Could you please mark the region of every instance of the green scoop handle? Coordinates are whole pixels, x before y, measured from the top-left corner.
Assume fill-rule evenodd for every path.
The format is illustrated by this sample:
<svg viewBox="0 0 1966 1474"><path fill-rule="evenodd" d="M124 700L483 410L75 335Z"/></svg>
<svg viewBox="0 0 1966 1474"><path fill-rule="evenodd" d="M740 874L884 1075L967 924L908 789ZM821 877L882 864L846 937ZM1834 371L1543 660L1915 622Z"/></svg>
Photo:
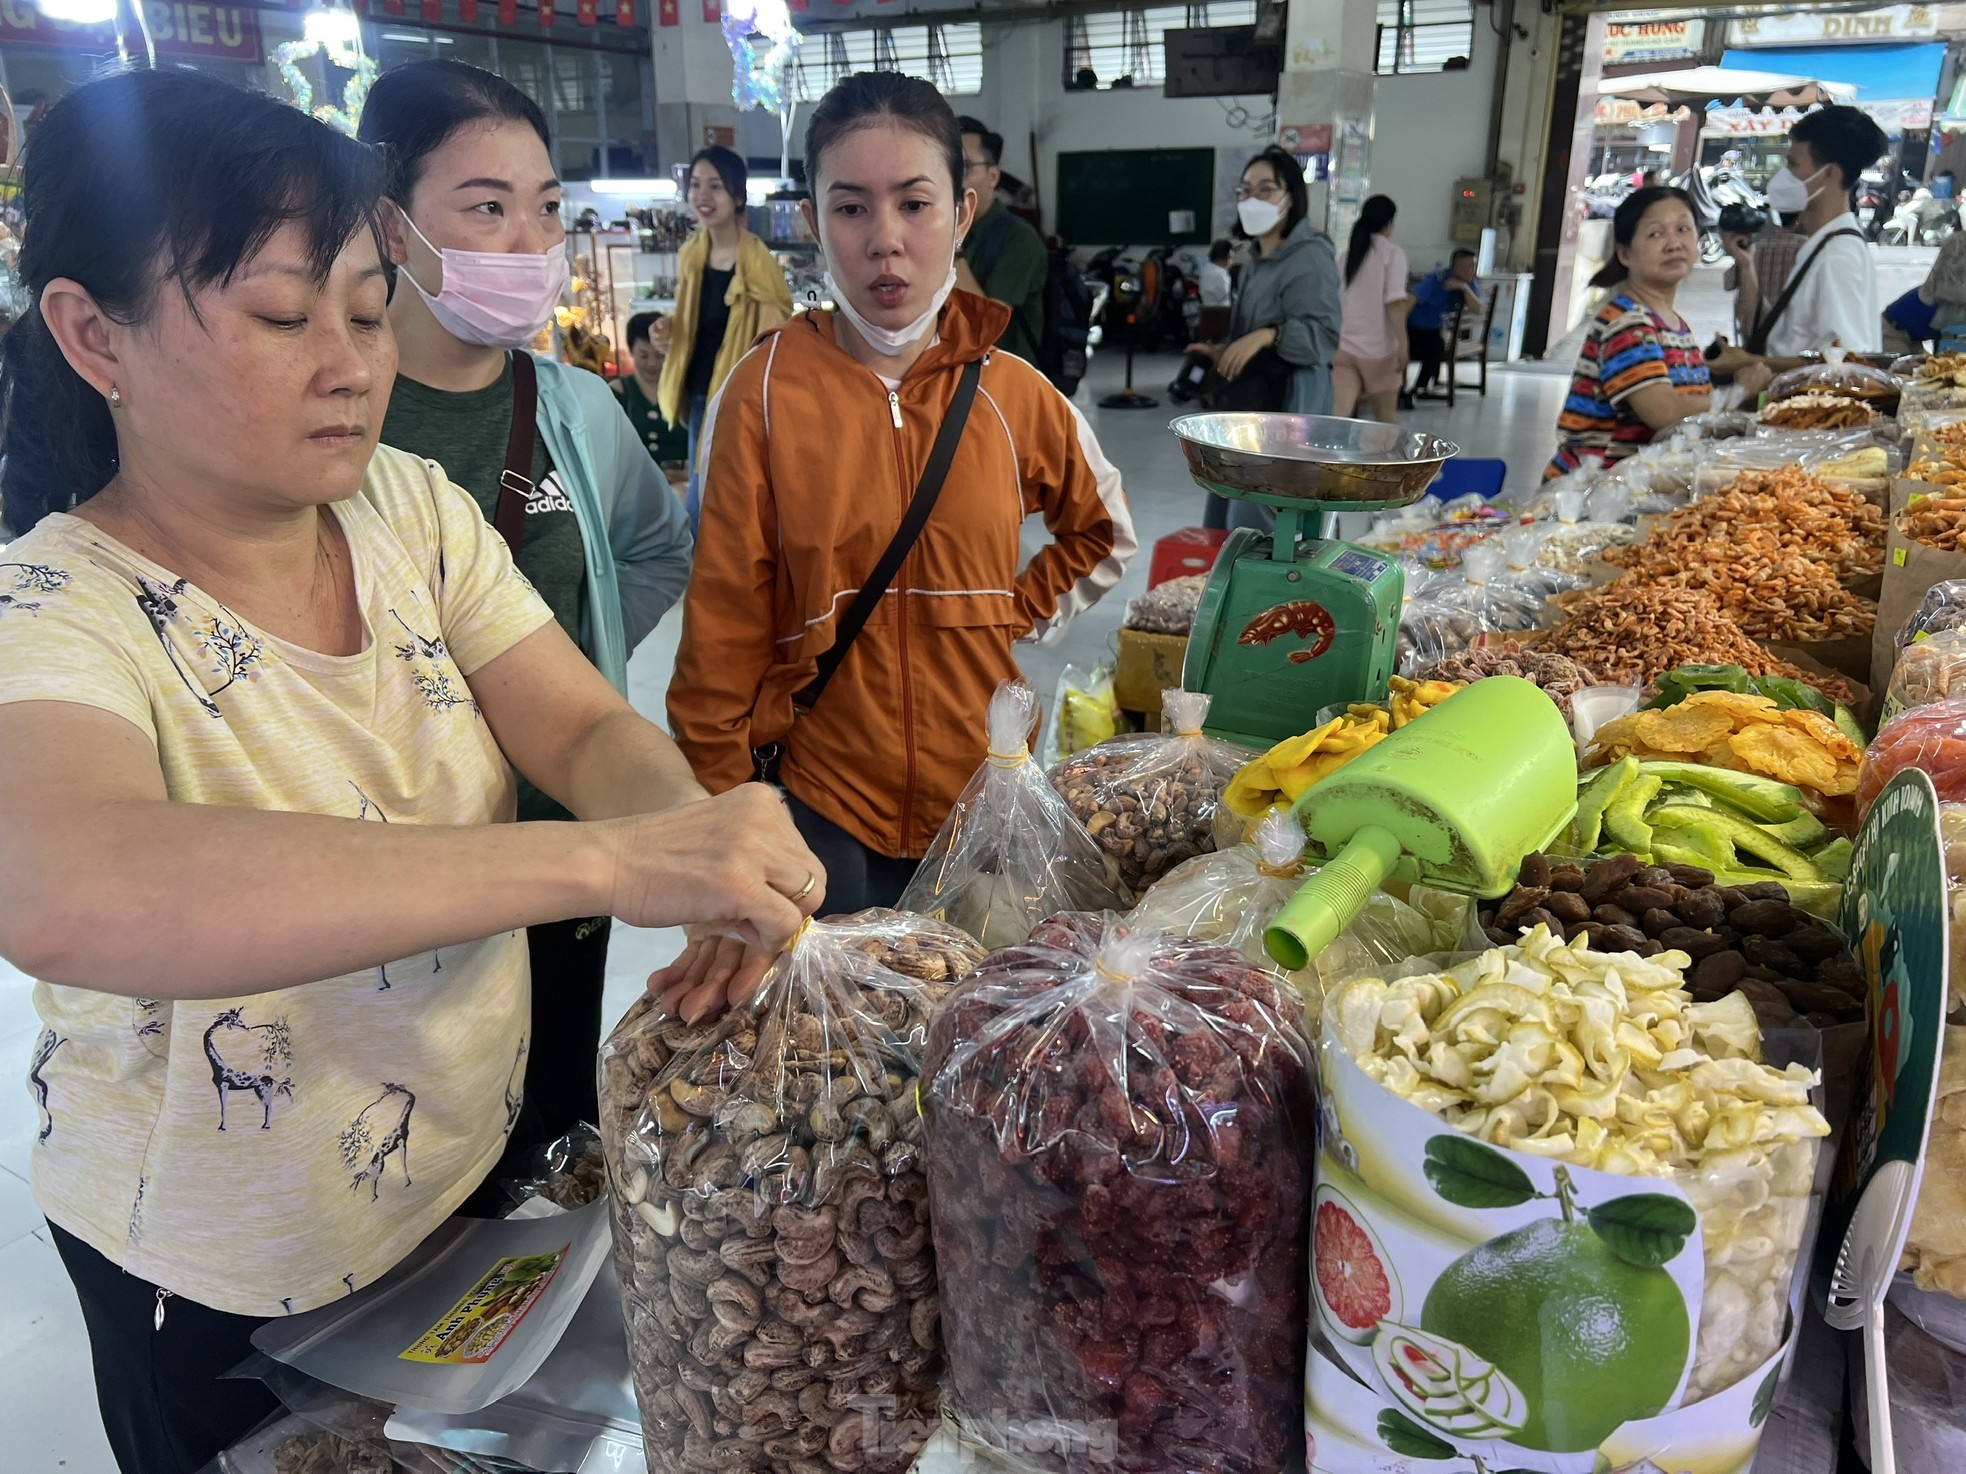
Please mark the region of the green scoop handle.
<svg viewBox="0 0 1966 1474"><path fill-rule="evenodd" d="M1362 912L1371 896L1398 864L1403 852L1400 841L1388 830L1368 824L1357 829L1341 851L1304 883L1265 931L1265 946L1270 956L1289 971L1302 970L1341 934Z"/></svg>

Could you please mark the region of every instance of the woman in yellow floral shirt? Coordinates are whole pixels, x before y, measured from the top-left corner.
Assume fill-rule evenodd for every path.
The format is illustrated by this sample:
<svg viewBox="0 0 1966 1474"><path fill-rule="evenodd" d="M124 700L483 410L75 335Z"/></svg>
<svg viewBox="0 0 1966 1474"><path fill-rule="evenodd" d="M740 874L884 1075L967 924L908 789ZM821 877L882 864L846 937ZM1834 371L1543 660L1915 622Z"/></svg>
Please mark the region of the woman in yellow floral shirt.
<svg viewBox="0 0 1966 1474"><path fill-rule="evenodd" d="M374 217L380 177L370 151L273 100L183 71L120 74L79 88L50 112L29 150L21 274L36 306L0 343L4 390L4 512L17 538L0 557L0 949L32 977L43 1026L29 1073L40 1115L33 1188L83 1303L109 1439L126 1474L191 1474L271 1405L257 1384L220 1381L261 1319L309 1309L373 1283L464 1201L498 1159L526 1075L528 988L524 926L603 913L643 926L702 924L690 962L660 983L703 985L681 1005L692 1014L752 985L771 950L823 899L823 877L768 789L705 798L669 740L630 708L560 629L472 502L435 465L376 445L396 363ZM513 824L514 767L571 810L578 822Z"/></svg>

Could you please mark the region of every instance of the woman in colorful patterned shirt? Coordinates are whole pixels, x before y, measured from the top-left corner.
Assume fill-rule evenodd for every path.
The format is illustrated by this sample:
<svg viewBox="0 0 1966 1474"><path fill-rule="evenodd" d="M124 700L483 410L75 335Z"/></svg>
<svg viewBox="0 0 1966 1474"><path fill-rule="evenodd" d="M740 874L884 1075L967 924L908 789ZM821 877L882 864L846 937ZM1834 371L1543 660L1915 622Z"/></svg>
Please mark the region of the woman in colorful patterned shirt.
<svg viewBox="0 0 1966 1474"><path fill-rule="evenodd" d="M16 536L0 563L0 952L35 980L33 1187L87 1323L104 1426L123 1474L192 1474L275 1406L263 1385L224 1380L263 1319L314 1309L376 1282L459 1207L498 1161L527 1083L530 1010L526 926L608 914L641 926L720 924L751 944L752 962L681 1005L689 1016L748 985L822 895L824 878L773 794L759 785L709 799L667 736L636 713L566 633L471 499L436 464L377 444L395 372L375 154L295 109L194 72L116 74L78 88L50 111L30 146L20 273L34 306L0 341L4 515ZM572 812L570 821L515 823L515 768Z"/></svg>
<svg viewBox="0 0 1966 1474"><path fill-rule="evenodd" d="M1688 194L1675 187L1653 186L1635 191L1619 205L1613 221L1614 255L1592 280L1592 285L1612 289L1587 330L1571 387L1558 420L1558 448L1544 474L1548 478L1592 465L1609 466L1643 448L1656 434L1712 407L1711 380L1700 344L1675 306L1676 290L1698 260L1699 233ZM1769 379L1765 367L1753 363L1735 378L1750 394L1758 391Z"/></svg>

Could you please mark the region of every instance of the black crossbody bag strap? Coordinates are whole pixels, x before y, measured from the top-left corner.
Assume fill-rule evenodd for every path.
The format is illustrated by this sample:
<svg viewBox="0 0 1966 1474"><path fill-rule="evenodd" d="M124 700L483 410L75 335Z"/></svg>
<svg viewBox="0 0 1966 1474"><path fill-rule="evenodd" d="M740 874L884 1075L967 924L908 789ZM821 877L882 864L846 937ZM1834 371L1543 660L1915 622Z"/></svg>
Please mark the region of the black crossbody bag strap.
<svg viewBox="0 0 1966 1474"><path fill-rule="evenodd" d="M1829 242L1839 237L1847 236L1862 239L1862 233L1846 227L1832 233L1824 238L1793 273L1779 296L1766 312L1756 318L1745 347L1748 352L1758 356L1765 353L1768 338L1788 307L1796 291Z"/></svg>
<svg viewBox="0 0 1966 1474"><path fill-rule="evenodd" d="M501 473L493 523L516 559L523 543L527 505L535 488L531 475L537 430L536 419L537 389L536 365L529 351L520 348L510 355L514 373L514 405L504 469Z"/></svg>
<svg viewBox="0 0 1966 1474"><path fill-rule="evenodd" d="M834 643L818 658L816 677L792 697L797 710L808 711L814 706L843 663L859 635L887 593L937 503L963 433L979 384L982 360L972 360L965 364L904 519L868 578L837 623ZM775 782L783 750L782 743L754 750L754 764L760 781Z"/></svg>

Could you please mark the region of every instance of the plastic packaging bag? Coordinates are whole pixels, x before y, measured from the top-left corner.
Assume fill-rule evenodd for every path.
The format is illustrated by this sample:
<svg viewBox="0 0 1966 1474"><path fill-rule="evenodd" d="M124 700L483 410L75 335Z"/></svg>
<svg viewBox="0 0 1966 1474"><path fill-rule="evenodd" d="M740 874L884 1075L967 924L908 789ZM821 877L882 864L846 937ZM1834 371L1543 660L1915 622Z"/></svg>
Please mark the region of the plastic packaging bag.
<svg viewBox="0 0 1966 1474"><path fill-rule="evenodd" d="M1307 1038L1315 1034L1325 989L1363 970L1390 965L1413 956L1460 945L1465 908L1454 911L1445 923L1382 891L1374 891L1358 918L1302 971L1286 973L1266 953L1263 936L1269 924L1315 869L1305 862L1303 828L1291 811L1279 808L1266 815L1242 844L1187 862L1160 881L1126 919L1133 931L1156 931L1233 948L1249 962L1288 980L1303 1001Z"/></svg>
<svg viewBox="0 0 1966 1474"><path fill-rule="evenodd" d="M1508 578L1502 548L1491 541L1465 552L1458 576L1442 573L1415 592L1402 616L1399 641L1401 674L1409 675L1475 643L1482 635L1519 632L1537 627L1546 597L1531 583Z"/></svg>
<svg viewBox="0 0 1966 1474"><path fill-rule="evenodd" d="M451 1218L439 1226L403 1263L354 1294L311 1311L270 1320L254 1333L254 1345L268 1356L324 1384L378 1401L454 1413L475 1412L511 1392L532 1376L557 1344L608 1254L607 1210L596 1202L573 1212L519 1212L502 1219Z"/></svg>
<svg viewBox="0 0 1966 1474"><path fill-rule="evenodd" d="M838 923L808 923L774 965L756 1005L693 1031L644 1011L626 1018L602 1048L602 1109L611 1178L616 1271L623 1289L631 1359L650 1474L726 1468L804 1474L816 1467L851 1474L901 1474L933 1427L941 1360L916 1081L930 1011L981 950L955 929L890 912L867 912Z"/></svg>
<svg viewBox="0 0 1966 1474"><path fill-rule="evenodd" d="M1024 946L994 956L947 1000L933 1021L926 1074L931 1195L951 1371L949 1405L962 1431L997 1451L1018 1450L1020 1465L1059 1474L1105 1470L1267 1474L1303 1458L1301 1404L1306 1336L1308 1157L1313 1126L1309 1053L1294 1001L1274 978L1226 947L1132 931L1114 917L1078 914L1051 919Z"/></svg>
<svg viewBox="0 0 1966 1474"><path fill-rule="evenodd" d="M1888 722L1878 733L1865 753L1855 796L1857 814L1861 818L1889 780L1905 767L1921 767L1931 778L1939 799L1945 803L1966 801L1966 696L1914 708Z"/></svg>
<svg viewBox="0 0 1966 1474"><path fill-rule="evenodd" d="M1586 586L1591 581L1585 575L1560 568L1549 559L1548 552L1553 528L1547 523L1516 524L1498 533L1494 540L1502 551L1504 567L1498 581L1504 586L1517 589L1539 600Z"/></svg>
<svg viewBox="0 0 1966 1474"><path fill-rule="evenodd" d="M1966 1356L1928 1334L1891 1304L1886 1306L1884 1336L1894 1460L1898 1471L1939 1471L1966 1468L1966 1370ZM1868 1400L1865 1378L1872 1373L1853 1344L1850 1387L1853 1444L1868 1462L1870 1443Z"/></svg>
<svg viewBox="0 0 1966 1474"><path fill-rule="evenodd" d="M1901 652L1922 638L1966 628L1966 580L1946 580L1935 584L1928 590L1917 609L1900 629L1896 637L1896 650Z"/></svg>
<svg viewBox="0 0 1966 1474"><path fill-rule="evenodd" d="M1799 465L1803 447L1793 444L1794 435L1766 437L1703 443L1693 486L1694 500L1725 490L1745 471L1768 472Z"/></svg>
<svg viewBox="0 0 1966 1474"><path fill-rule="evenodd" d="M584 1122L577 1124L573 1131L541 1146L534 1152L528 1177L503 1184L516 1205L539 1197L568 1212L594 1202L606 1189L606 1167L598 1129Z"/></svg>
<svg viewBox="0 0 1966 1474"><path fill-rule="evenodd" d="M1124 905L1117 869L1077 816L1054 791L1043 770L1031 759L1025 742L1036 715L1036 697L1022 680L1004 683L993 696L988 716L990 756L965 788L899 902L900 909L951 924L993 949L1022 942L1041 919L1061 911Z"/></svg>
<svg viewBox="0 0 1966 1474"><path fill-rule="evenodd" d="M1884 717L1888 721L1909 709L1955 698L1966 698L1966 629L1954 629L1924 638L1904 648L1893 669L1884 707Z"/></svg>
<svg viewBox="0 0 1966 1474"><path fill-rule="evenodd" d="M1191 632L1208 575L1187 575L1167 580L1128 602L1123 623L1125 628L1157 633L1185 636Z"/></svg>
<svg viewBox="0 0 1966 1474"><path fill-rule="evenodd" d="M1047 770L1065 757L1113 737L1119 729L1119 709L1113 683L1114 667L1109 661L1090 668L1068 664L1061 673L1055 693L1051 719L1045 726L1038 759Z"/></svg>
<svg viewBox="0 0 1966 1474"><path fill-rule="evenodd" d="M1705 1275L1686 1401L1689 1405L1736 1383L1780 1349L1788 1333L1787 1309L1798 1263L1808 1246L1819 1143L1830 1130L1812 1102L1822 1098L1813 1071L1762 1063L1762 1037L1748 1000L1739 992L1710 1004L1694 1004L1676 967L1628 952L1594 952L1583 939L1567 945L1541 924L1515 944L1491 949L1440 974L1352 980L1326 999L1323 1048L1342 1053L1382 1087L1477 1140L1602 1172L1669 1183L1685 1194L1701 1225ZM1631 1107L1606 1115L1592 1106L1608 1088ZM1566 1075L1560 1060L1583 1060L1581 1075ZM1492 1081L1472 1093L1451 1080Z"/></svg>
<svg viewBox="0 0 1966 1474"><path fill-rule="evenodd" d="M1163 692L1164 733L1140 733L1116 738L1068 759L1050 773L1051 785L1116 865L1123 885L1137 896L1179 863L1216 849L1216 816L1224 789L1251 754L1206 735L1201 728L1210 707L1210 697L1177 689Z"/></svg>
<svg viewBox="0 0 1966 1474"><path fill-rule="evenodd" d="M1776 375L1766 389L1766 399L1771 404L1810 394L1830 393L1864 401L1877 415L1894 416L1904 386L1902 380L1893 373L1860 362L1846 361L1838 364L1806 364Z"/></svg>
<svg viewBox="0 0 1966 1474"><path fill-rule="evenodd" d="M1540 564L1587 582L1599 565L1604 550L1637 541L1637 529L1624 523L1630 500L1629 487L1611 485L1602 499L1592 499L1584 490L1574 487L1558 495L1553 502L1539 558Z"/></svg>

